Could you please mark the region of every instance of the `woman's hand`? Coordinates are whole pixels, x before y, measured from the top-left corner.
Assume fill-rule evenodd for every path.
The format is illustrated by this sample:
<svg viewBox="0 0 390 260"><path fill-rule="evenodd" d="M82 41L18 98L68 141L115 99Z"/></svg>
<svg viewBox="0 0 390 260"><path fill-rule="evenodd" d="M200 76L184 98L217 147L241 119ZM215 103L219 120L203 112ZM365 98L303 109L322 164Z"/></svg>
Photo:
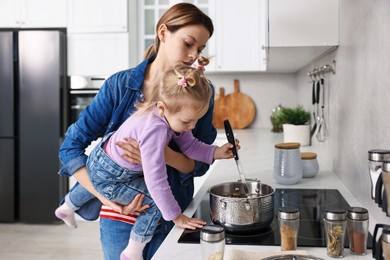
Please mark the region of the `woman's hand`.
<svg viewBox="0 0 390 260"><path fill-rule="evenodd" d="M177 218L172 221L177 225L182 228L192 229L193 230L197 228L201 228L208 223L200 219L196 218L190 218L183 214L180 214Z"/></svg>
<svg viewBox="0 0 390 260"><path fill-rule="evenodd" d="M126 137L124 138L125 142L121 141L116 142L116 145L122 149L124 153L122 155L123 158L132 163L136 163L140 164L142 163L140 150L139 149L139 144L133 139Z"/></svg>
<svg viewBox="0 0 390 260"><path fill-rule="evenodd" d="M149 204L142 205L145 195L143 194L137 194L130 204L126 206L123 206L122 211L123 209L122 214L126 214L125 215L135 212L143 212L148 208L150 207Z"/></svg>

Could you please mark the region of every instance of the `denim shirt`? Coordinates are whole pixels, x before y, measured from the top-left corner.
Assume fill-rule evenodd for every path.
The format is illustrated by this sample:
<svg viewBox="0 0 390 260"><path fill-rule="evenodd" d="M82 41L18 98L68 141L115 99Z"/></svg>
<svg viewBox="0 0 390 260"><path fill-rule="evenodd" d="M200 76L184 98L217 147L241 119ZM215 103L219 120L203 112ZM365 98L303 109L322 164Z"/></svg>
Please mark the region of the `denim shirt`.
<svg viewBox="0 0 390 260"><path fill-rule="evenodd" d="M87 155L85 155L85 149L89 146L92 141L96 140L99 136L107 134L118 129L119 127L136 109L134 105L143 100L142 88L146 69L148 64L154 61L155 55L144 61L134 68L118 72L107 79L91 103L82 112L78 121L73 124L68 128L63 142L59 150L59 157L62 163L59 174L68 176L72 176L78 169L86 165ZM207 172L209 165L196 161L194 171L189 174L182 173L171 167L167 166L168 180L175 198L178 202L183 211L192 200L194 189L193 176L201 176ZM209 144L213 143L216 137L216 130L212 124L212 119L214 104L214 87L210 84L213 89L208 111L197 123L195 127L192 131L194 136L201 141ZM78 214L89 221L98 218L100 210L101 204L99 200L95 199L79 209ZM172 141L169 146L175 151L179 151L177 145Z"/></svg>

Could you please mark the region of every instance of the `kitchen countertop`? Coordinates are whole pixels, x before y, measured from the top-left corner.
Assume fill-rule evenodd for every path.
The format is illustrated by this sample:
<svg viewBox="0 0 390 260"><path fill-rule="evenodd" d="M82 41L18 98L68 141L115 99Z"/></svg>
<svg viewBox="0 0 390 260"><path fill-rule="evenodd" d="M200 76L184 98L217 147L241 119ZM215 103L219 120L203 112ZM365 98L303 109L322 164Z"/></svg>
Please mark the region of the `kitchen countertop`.
<svg viewBox="0 0 390 260"><path fill-rule="evenodd" d="M340 180L334 172L326 169L326 163L327 159L318 156L318 160L320 167L319 173L313 178L303 178L300 183L293 185L281 185L277 183L272 176L274 152L274 144L283 142L283 135L280 133L273 133L268 129L246 129L244 130L234 130L235 134L240 141L241 149L239 153L244 172L247 178L256 178L261 180L261 182L269 185L275 188L303 188L338 189L348 203L352 206L362 206ZM193 215L205 194L211 186L225 182L237 181L239 178L235 162L232 158L231 160L226 160L216 161L210 168L204 177L202 182L197 181L198 185L194 198L184 213L188 216L193 216ZM165 240L154 256L153 260L180 259L185 259L189 257L189 253L191 259L201 259L201 251L200 244L185 244L177 242L183 231L184 230L175 226ZM276 246L254 246L230 245L225 246L225 257L232 254L233 251L240 250L254 252L280 252L280 247ZM330 259L326 254L326 248L300 247L297 249L307 251L308 254L326 259ZM363 256L356 256L351 254L347 248L344 251L346 259L372 259L371 250L367 250L367 255ZM226 139L223 131L220 130L215 143L219 145L225 143ZM301 151L309 151L316 152L316 146L306 146L300 148ZM369 229L372 235L376 222L374 219L370 218L370 227Z"/></svg>

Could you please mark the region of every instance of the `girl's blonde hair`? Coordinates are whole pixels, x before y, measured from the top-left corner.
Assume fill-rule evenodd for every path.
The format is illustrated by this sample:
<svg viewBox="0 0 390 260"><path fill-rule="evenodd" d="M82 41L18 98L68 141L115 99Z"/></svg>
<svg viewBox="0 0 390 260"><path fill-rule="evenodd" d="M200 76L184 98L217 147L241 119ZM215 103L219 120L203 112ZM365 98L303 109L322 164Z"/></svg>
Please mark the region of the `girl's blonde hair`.
<svg viewBox="0 0 390 260"><path fill-rule="evenodd" d="M142 103L137 104L138 111L136 113L139 115L155 106L158 101L163 102L170 113L175 113L181 110L184 106L188 106L196 111L206 111L208 107L212 92L208 79L204 76L203 71L204 70L203 65L208 63L208 59L204 58L204 63L197 67L181 67L170 70L166 73L157 87L155 87L150 95L150 99Z"/></svg>
<svg viewBox="0 0 390 260"><path fill-rule="evenodd" d="M154 43L148 47L144 54L144 59L145 59L157 53L159 49L160 43L157 32L159 27L163 24L165 24L167 28L171 33L175 32L181 28L190 25L202 25L209 31L210 37L212 36L214 29L212 21L209 16L202 12L199 8L192 4L188 3L180 3L173 6L167 10L159 20L156 26L156 35Z"/></svg>

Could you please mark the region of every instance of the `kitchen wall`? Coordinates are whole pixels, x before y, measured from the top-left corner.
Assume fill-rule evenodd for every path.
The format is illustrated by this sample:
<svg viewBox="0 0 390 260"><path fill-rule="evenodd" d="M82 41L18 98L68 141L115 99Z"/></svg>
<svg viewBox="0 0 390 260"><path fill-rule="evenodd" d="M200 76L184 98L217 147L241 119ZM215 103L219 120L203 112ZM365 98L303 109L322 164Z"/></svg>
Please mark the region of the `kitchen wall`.
<svg viewBox="0 0 390 260"><path fill-rule="evenodd" d="M250 96L255 102L257 109L257 116L251 128L272 127L269 118L272 109L280 103L286 106L294 106L299 104L312 111L311 96L311 85L307 73L313 69L336 61L336 74L326 73L325 85L326 93L325 115L329 136L326 142L320 143L313 139L312 149L316 151L329 168L333 170L362 204L370 210L371 216L381 223L388 223L390 219L372 200L370 194L371 187L367 162L368 150L377 148L390 149L390 120L387 103L390 99L390 54L390 16L390 3L386 0L366 1L344 0L339 2L340 6L339 11L339 46L336 50L319 60L315 61L295 74L274 74L254 73L222 74L208 75L214 84L217 92L221 86L225 87L225 94L233 92L233 79L240 79L240 91Z"/></svg>
<svg viewBox="0 0 390 260"><path fill-rule="evenodd" d="M326 74L326 116L329 132L329 140L324 144L312 144L327 152L334 171L363 205L375 209L370 211L371 216L381 223L389 223L390 219L376 205L370 198L370 181L368 173L367 150L379 148L390 149L390 132L387 128L390 124L388 108L388 102L390 98L390 76L389 72L390 66L390 15L390 3L386 0L368 1L344 0L339 2L340 36L338 49L320 60L301 70L297 76L297 83L299 90L298 102L302 103L306 107L311 107L310 96L311 90L306 73L314 68L322 66L336 60L336 75Z"/></svg>
<svg viewBox="0 0 390 260"><path fill-rule="evenodd" d="M220 92L220 87L225 87L225 96L234 91L234 87L233 83L234 79L238 79L240 83L240 92L249 96L253 99L256 107L256 119L250 127L253 128L261 128L266 127L271 129L270 116L273 108L281 104L285 106L295 106L298 102L296 78L296 74L275 74L253 73L240 73L236 74L233 73L229 74L216 74L208 75L208 77L213 83L217 94Z"/></svg>

